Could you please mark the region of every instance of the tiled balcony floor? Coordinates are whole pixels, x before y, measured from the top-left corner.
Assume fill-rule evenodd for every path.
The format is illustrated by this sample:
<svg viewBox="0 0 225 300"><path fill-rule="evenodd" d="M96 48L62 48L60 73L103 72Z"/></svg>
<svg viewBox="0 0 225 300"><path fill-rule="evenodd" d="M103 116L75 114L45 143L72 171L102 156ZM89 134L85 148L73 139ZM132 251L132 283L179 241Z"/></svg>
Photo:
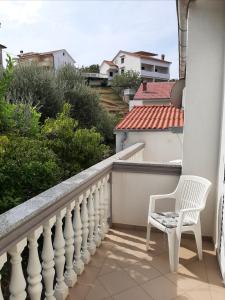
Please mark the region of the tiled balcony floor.
<svg viewBox="0 0 225 300"><path fill-rule="evenodd" d="M225 291L219 271L215 254L211 243L207 242L203 242L204 256L203 262L198 261L196 254L195 240L182 238L179 269L177 274L169 272L169 268L167 244L166 236L160 233L153 232L151 238L151 250L146 253L145 246L145 232L141 231L121 230L111 230L105 240L92 258L91 262L87 265L83 274L78 277L78 281L74 287L70 290L69 300L81 300L85 299L90 300L100 300L104 299L123 300L145 300L149 299L160 300L178 299L187 300L225 300Z"/></svg>

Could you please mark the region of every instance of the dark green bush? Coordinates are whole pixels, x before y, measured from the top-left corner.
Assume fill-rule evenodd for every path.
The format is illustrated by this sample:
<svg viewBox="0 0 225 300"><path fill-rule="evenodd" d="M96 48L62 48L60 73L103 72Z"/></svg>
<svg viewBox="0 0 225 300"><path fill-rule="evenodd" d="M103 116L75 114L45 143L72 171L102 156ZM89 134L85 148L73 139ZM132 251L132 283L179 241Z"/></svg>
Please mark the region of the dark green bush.
<svg viewBox="0 0 225 300"><path fill-rule="evenodd" d="M43 68L34 64L26 64L22 65L18 64L14 69L12 82L11 82L8 95L8 99L14 103L20 102L25 103L29 103L33 105L38 107L41 114L41 119L43 120L48 117L53 117L62 109L64 93L63 95L63 89L57 81L56 81L54 72Z"/></svg>
<svg viewBox="0 0 225 300"><path fill-rule="evenodd" d="M0 155L0 188L1 186L0 205L3 208L9 208L16 200L16 203L23 202L54 185L60 181L62 172L59 166L58 159L55 153L47 147L47 142L29 138L12 136L2 148L4 149Z"/></svg>
<svg viewBox="0 0 225 300"><path fill-rule="evenodd" d="M141 83L141 78L139 73L134 71L127 71L123 73L115 75L111 83L113 89L117 94L122 95L123 95L123 93L124 89L128 88L132 88L136 90L137 90Z"/></svg>
<svg viewBox="0 0 225 300"><path fill-rule="evenodd" d="M62 113L58 114L57 119L50 119L46 120L42 130L42 134L48 139L48 145L54 152L58 156L60 163L61 167L64 171L63 177L66 178L71 176L84 169L89 167L94 164L103 159L109 155L109 149L106 145L102 144L103 139L100 134L93 129L77 129L78 123L74 119L70 117L70 105L66 104Z"/></svg>

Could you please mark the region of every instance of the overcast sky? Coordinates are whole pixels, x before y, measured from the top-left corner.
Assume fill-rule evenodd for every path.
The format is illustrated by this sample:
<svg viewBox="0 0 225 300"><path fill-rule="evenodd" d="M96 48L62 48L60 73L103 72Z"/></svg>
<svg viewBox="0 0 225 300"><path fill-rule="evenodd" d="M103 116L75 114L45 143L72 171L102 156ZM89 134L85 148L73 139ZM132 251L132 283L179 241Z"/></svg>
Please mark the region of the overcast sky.
<svg viewBox="0 0 225 300"><path fill-rule="evenodd" d="M178 59L177 26L176 9L175 0L135 0L131 1L127 0L113 1L114 0L90 1L83 0L59 1L34 1L0 0L0 20L1 24L0 33L0 43L7 46L7 51L13 55L17 55L21 49L25 52L34 51L47 51L65 48L72 56L76 61L78 66L99 63L104 59L110 60L121 49L129 51L134 51L143 50L166 55L166 59L172 61L171 72L171 78L178 78Z"/></svg>

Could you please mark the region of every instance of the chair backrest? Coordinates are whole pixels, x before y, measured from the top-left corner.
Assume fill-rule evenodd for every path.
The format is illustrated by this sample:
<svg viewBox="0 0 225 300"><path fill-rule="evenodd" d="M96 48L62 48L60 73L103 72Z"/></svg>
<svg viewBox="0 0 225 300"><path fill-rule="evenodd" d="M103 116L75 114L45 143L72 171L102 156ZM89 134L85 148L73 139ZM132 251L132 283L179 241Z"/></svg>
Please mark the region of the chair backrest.
<svg viewBox="0 0 225 300"><path fill-rule="evenodd" d="M176 204L175 209L177 213L180 209L195 208L199 208L200 210L204 209L206 202L207 197L210 190L211 185L210 181L204 178L197 176L186 175L182 175L180 178L178 185L175 192L176 194ZM191 212L193 213L188 213L188 217L193 221L196 223L198 221L199 213L200 212Z"/></svg>

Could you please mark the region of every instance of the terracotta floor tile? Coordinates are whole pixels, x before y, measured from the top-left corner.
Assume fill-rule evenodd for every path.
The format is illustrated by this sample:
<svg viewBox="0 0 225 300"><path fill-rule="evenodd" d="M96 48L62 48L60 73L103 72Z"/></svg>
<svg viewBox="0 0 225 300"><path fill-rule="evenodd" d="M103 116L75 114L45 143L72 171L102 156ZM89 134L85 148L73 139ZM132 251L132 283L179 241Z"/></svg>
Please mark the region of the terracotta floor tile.
<svg viewBox="0 0 225 300"><path fill-rule="evenodd" d="M121 270L121 268L118 263L118 261L112 258L106 258L99 273L100 276L104 274L105 274L115 271Z"/></svg>
<svg viewBox="0 0 225 300"><path fill-rule="evenodd" d="M170 272L169 259L168 253L164 253L154 257L151 262L151 265L161 272L161 273L166 274Z"/></svg>
<svg viewBox="0 0 225 300"><path fill-rule="evenodd" d="M190 289L192 290L187 291L186 295L190 297L193 300L211 300L210 290L208 285L201 285L203 286L199 286L195 288Z"/></svg>
<svg viewBox="0 0 225 300"><path fill-rule="evenodd" d="M137 263L123 268L129 275L132 278L139 284L141 284L143 283L159 276L161 276L161 273L152 266L149 264L145 264L142 261Z"/></svg>
<svg viewBox="0 0 225 300"><path fill-rule="evenodd" d="M97 276L100 271L100 269L92 266L90 265L86 265L88 266L85 266L83 273L79 276L78 277L78 281L79 283L88 284L92 283L94 280L95 282L95 280Z"/></svg>
<svg viewBox="0 0 225 300"><path fill-rule="evenodd" d="M210 285L219 286L224 286L223 282L222 281L222 277L218 269L218 266L217 265L213 267L210 267L206 268L207 272L208 281Z"/></svg>
<svg viewBox="0 0 225 300"><path fill-rule="evenodd" d="M169 300L174 298L179 295L183 293L183 291L181 290L174 284L169 280L163 276L161 276L149 281L142 285L140 286L155 300Z"/></svg>
<svg viewBox="0 0 225 300"><path fill-rule="evenodd" d="M137 287L132 288L119 294L114 296L114 300L151 300L152 298L141 288L137 286Z"/></svg>
<svg viewBox="0 0 225 300"><path fill-rule="evenodd" d="M183 290L187 291L200 286L203 285L208 285L207 283L203 282L200 280L194 277L195 276L184 275L177 273L168 273L167 275L166 273L166 278L170 280L179 288L183 289Z"/></svg>
<svg viewBox="0 0 225 300"><path fill-rule="evenodd" d="M194 300L190 298L191 297L185 294L181 294L183 295L178 295L178 296L172 299L173 300Z"/></svg>
<svg viewBox="0 0 225 300"><path fill-rule="evenodd" d="M224 300L225 298L225 285L224 285L220 287L210 286L210 290L211 298L213 300Z"/></svg>
<svg viewBox="0 0 225 300"><path fill-rule="evenodd" d="M80 300L84 300L86 296L87 296L89 291L91 287L90 284L85 284L78 282L77 282L73 288L69 289L69 295L67 299L68 300L75 300L73 299Z"/></svg>
<svg viewBox="0 0 225 300"><path fill-rule="evenodd" d="M86 266L83 274L78 277L78 281L74 287L70 290L70 294L67 300L120 300L132 299L143 300L147 299L162 300L167 300L171 299L176 300L218 300L225 299L225 288L222 282L222 278L219 271L217 259L212 244L207 241L203 241L203 261L199 261L197 256L195 240L184 238L182 240L180 251L180 261L178 273L170 273L167 240L166 236L157 232L151 232L151 250L146 252L145 245L146 232L134 230L110 230L105 239L97 250L95 255L91 257L91 262Z"/></svg>
<svg viewBox="0 0 225 300"><path fill-rule="evenodd" d="M100 281L105 288L110 294L111 295L113 295L121 292L137 285L135 281L129 277L129 276L126 272L122 270L118 270L98 277Z"/></svg>
<svg viewBox="0 0 225 300"><path fill-rule="evenodd" d="M99 280L96 280L91 286L88 293L86 298L84 299L87 300L102 300L110 296L109 294L100 282Z"/></svg>

